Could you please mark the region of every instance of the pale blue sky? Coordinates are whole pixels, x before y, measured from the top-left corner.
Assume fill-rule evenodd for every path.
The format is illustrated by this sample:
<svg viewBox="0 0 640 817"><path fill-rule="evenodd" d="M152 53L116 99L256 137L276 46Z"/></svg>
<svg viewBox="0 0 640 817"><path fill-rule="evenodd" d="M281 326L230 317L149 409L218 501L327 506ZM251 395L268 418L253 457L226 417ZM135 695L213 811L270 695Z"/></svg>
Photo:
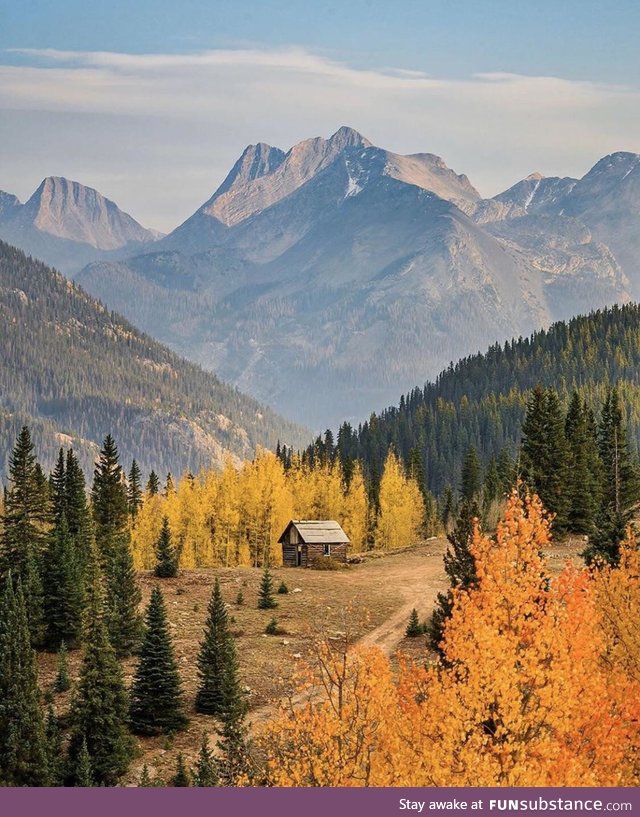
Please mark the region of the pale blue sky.
<svg viewBox="0 0 640 817"><path fill-rule="evenodd" d="M176 225L208 197L247 143L266 140L285 149L303 137L329 134L345 123L354 126L379 145L400 152L432 151L439 154L458 172L466 172L483 194L493 194L536 169L546 174L581 175L601 156L616 149L640 151L640 1L540 0L434 0L286 2L282 0L195 1L13 0L0 0L0 187L25 198L46 174L66 175L98 188L146 225L166 230Z"/></svg>

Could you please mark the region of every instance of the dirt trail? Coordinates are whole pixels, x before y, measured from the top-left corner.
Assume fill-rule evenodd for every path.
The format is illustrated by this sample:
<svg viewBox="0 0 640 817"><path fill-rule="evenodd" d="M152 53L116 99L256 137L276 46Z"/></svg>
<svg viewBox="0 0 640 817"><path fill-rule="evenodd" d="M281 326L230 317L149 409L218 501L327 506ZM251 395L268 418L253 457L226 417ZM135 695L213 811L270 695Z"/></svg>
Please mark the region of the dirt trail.
<svg viewBox="0 0 640 817"><path fill-rule="evenodd" d="M356 568L360 581L373 586L383 584L393 588L403 600L402 605L385 621L359 639L358 644L377 647L389 657L403 638L412 609L416 608L422 621L433 609L437 594L447 586L442 557L446 547L446 539L433 539L414 549L368 562ZM252 710L247 717L252 731L273 717L277 703L273 702ZM308 699L308 692L293 698L294 705Z"/></svg>

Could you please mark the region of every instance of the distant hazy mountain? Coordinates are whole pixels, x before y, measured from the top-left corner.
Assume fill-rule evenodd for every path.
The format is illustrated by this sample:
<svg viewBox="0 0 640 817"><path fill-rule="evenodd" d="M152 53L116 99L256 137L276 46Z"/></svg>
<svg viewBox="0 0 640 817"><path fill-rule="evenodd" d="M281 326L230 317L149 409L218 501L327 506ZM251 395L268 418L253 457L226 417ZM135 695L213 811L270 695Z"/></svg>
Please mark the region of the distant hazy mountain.
<svg viewBox="0 0 640 817"><path fill-rule="evenodd" d="M366 417L374 407L390 403L398 393L432 377L452 360L485 347L488 343L517 336L589 309L640 297L640 156L622 153L602 159L582 180L532 175L492 199L483 200L465 175L457 175L438 157L426 152L404 157L375 146L356 131L343 126L332 137L305 140L286 152L262 143L246 148L220 187L191 217L167 236L133 254L126 245L87 265L77 276L86 288L165 343L296 420L319 427Z"/></svg>
<svg viewBox="0 0 640 817"><path fill-rule="evenodd" d="M73 272L91 260L102 257L109 252L126 248L132 252L140 249L142 245L157 239L159 234L144 228L130 216L122 211L112 202L93 189L61 177L47 177L23 206L14 195L0 192L0 237L51 264L58 266L67 272Z"/></svg>
<svg viewBox="0 0 640 817"><path fill-rule="evenodd" d="M0 241L0 335L3 350L0 359L0 464L5 475L7 458L22 423L32 426L43 462L50 467L58 447L72 444L89 470L105 434L112 433L118 443L124 464L136 458L145 472L153 468L163 476L170 470L176 475L221 463L226 456L241 457L252 456L258 445L275 449L278 440L290 440L297 446L308 442L309 434L193 364L182 359L97 302L65 277Z"/></svg>

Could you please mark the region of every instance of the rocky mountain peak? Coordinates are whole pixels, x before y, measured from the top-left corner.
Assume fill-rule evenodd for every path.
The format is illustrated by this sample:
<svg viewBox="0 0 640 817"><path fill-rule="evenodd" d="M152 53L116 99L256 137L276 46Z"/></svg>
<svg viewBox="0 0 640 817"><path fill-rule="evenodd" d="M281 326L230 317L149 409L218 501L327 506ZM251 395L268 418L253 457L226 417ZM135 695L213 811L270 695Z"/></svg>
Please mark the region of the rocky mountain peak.
<svg viewBox="0 0 640 817"><path fill-rule="evenodd" d="M18 213L22 206L22 205L17 196L13 194L4 191L0 191L0 222L11 218Z"/></svg>
<svg viewBox="0 0 640 817"><path fill-rule="evenodd" d="M29 226L55 237L88 244L98 249L105 250L117 249L131 242L146 242L154 239L156 234L144 228L130 216L119 209L116 204L103 196L96 190L63 177L53 176L44 179L40 185L21 210L19 217L23 227Z"/></svg>

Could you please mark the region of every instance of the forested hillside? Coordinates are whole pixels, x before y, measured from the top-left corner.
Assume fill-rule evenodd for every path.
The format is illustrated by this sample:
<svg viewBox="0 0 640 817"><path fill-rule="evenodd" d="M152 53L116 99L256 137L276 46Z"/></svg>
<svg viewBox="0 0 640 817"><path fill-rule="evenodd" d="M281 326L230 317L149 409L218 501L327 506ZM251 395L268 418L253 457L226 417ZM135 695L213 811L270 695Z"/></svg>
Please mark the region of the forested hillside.
<svg viewBox="0 0 640 817"><path fill-rule="evenodd" d="M485 353L468 357L449 367L433 382L402 397L398 405L373 416L356 429L346 422L341 426L335 439L331 431L307 452L310 457L334 448L344 467L352 459L362 459L367 473L374 477L381 474L389 446L393 445L405 461L419 459L430 490L440 495L447 484L458 485L463 460L470 447L474 446L484 464L506 450L515 457L530 391L538 384L555 389L566 408L574 389L597 414L605 400L607 388L615 383L619 393L632 448L637 448L640 441L640 306L631 304L597 311L553 326L528 337L493 346Z"/></svg>
<svg viewBox="0 0 640 817"><path fill-rule="evenodd" d="M30 425L44 465L50 467L61 444L73 445L85 470L92 465L102 438L111 431L117 436L124 462L136 458L145 471L182 473L221 463L227 451L240 458L253 455L257 445L274 448L278 438L305 444L305 432L193 364L187 362L136 329L52 269L0 241L0 336L2 352L0 363L0 462L4 474L9 452L22 425Z"/></svg>

